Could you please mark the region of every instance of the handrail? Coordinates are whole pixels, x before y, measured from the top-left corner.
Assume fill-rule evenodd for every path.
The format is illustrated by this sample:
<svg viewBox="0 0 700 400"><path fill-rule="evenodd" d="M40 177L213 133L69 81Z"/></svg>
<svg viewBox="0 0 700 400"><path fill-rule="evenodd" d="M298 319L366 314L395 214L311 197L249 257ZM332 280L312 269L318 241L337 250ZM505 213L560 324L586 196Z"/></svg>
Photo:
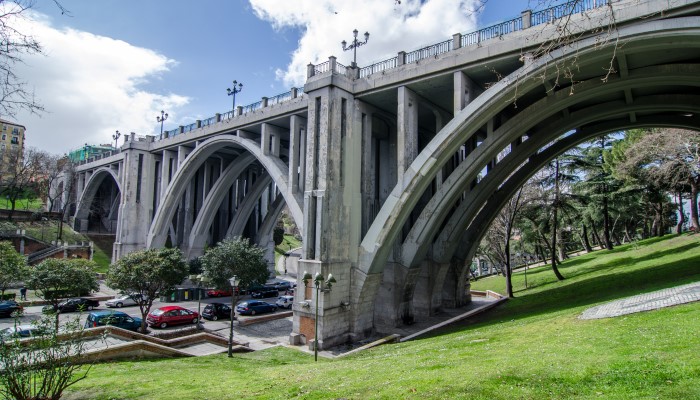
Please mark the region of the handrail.
<svg viewBox="0 0 700 400"><path fill-rule="evenodd" d="M444 53L449 52L451 49L452 39L451 39L436 44L424 47L406 54L406 63L411 63L419 61L419 60L428 58Z"/></svg>
<svg viewBox="0 0 700 400"><path fill-rule="evenodd" d="M536 12L530 15L529 27L549 22L565 16L580 13L606 5L609 0L574 0ZM524 29L523 16L521 16L461 35L460 48L480 43L485 40L491 39ZM448 40L410 52L405 54L405 64L411 63L447 52L452 49L452 38ZM360 78L400 66L396 56L360 69ZM327 62L313 66L316 73L328 72L330 66Z"/></svg>

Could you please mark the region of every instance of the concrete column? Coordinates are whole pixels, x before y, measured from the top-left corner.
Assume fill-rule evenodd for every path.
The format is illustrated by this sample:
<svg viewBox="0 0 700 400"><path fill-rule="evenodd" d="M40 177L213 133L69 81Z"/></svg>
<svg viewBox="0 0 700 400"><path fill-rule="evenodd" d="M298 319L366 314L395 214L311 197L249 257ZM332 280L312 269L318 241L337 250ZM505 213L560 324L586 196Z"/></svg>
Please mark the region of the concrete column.
<svg viewBox="0 0 700 400"><path fill-rule="evenodd" d="M113 252L113 261L128 253L145 248L149 228L153 213L153 207L155 180L154 155L145 150L133 149L126 149L123 168L125 181L130 183L122 186L122 190L117 223L117 229Z"/></svg>
<svg viewBox="0 0 700 400"><path fill-rule="evenodd" d="M298 190L303 193L305 189L306 177L306 155L307 145L306 147L307 139L307 131L306 127L301 127L299 135L299 160L300 158L299 167L299 175Z"/></svg>
<svg viewBox="0 0 700 400"><path fill-rule="evenodd" d="M398 125L397 140L397 174L398 182L402 182L404 173L408 167L413 161L418 153L418 99L414 92L404 86L398 87L398 100L397 121Z"/></svg>
<svg viewBox="0 0 700 400"><path fill-rule="evenodd" d="M531 27L531 19L532 11L530 10L526 10L521 12L522 24L522 29L527 29Z"/></svg>
<svg viewBox="0 0 700 400"><path fill-rule="evenodd" d="M184 146L178 146L177 151L178 152L177 157L177 170L182 164L191 151L192 150L188 147ZM173 173L176 172L176 171L173 171Z"/></svg>
<svg viewBox="0 0 700 400"><path fill-rule="evenodd" d="M455 115L464 108L477 97L478 93L477 94L478 87L468 76L461 71L454 72L454 113Z"/></svg>
<svg viewBox="0 0 700 400"><path fill-rule="evenodd" d="M302 133L304 133L303 126L304 121L302 117L294 115L290 119L289 171L288 181L291 193L297 193L299 190L300 166L301 150L300 146Z"/></svg>
<svg viewBox="0 0 700 400"><path fill-rule="evenodd" d="M461 40L462 36L461 33L455 33L457 34L453 34L453 37L452 50L456 50L460 48L461 48Z"/></svg>

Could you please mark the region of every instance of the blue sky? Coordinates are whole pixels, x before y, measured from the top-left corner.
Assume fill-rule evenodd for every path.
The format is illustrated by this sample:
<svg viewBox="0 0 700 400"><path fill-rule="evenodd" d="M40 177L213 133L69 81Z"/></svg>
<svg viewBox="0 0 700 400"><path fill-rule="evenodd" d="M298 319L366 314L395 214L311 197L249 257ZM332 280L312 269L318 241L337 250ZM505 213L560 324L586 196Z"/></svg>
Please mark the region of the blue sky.
<svg viewBox="0 0 700 400"><path fill-rule="evenodd" d="M346 1L324 0L100 0L59 0L71 15L62 15L51 1L37 2L30 19L20 22L44 45L45 55L28 57L25 65L19 67L20 74L48 110L41 118L23 113L14 118L27 127L28 145L55 153L63 153L86 144L109 143L115 130L145 135L160 132L156 118L161 108L170 114L165 130L231 109L231 98L225 93L234 78L245 85L237 96L236 105L246 105L302 85L306 64L322 62L334 54L342 64L350 64L352 52L342 52L340 40L352 41L352 29L370 32L369 44L358 49L358 64L362 66L390 57L400 50L408 51L448 39L454 33L463 33L517 16L522 10L543 8L542 0L488 0L477 15L467 12L484 0L402 0L400 5L393 0L364 0Z"/></svg>

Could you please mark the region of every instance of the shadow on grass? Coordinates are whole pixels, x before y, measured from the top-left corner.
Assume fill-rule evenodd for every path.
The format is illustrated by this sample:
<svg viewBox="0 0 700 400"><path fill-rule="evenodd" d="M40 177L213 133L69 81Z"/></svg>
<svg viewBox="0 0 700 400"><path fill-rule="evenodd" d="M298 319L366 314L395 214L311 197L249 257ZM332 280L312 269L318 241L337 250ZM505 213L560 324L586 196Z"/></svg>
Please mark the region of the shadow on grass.
<svg viewBox="0 0 700 400"><path fill-rule="evenodd" d="M590 267L597 272L605 271L603 275L598 275L590 278L553 283L561 285L544 291L527 294L521 297L512 298L502 306L488 313L437 332L436 335L443 334L464 329L464 326L476 323L485 324L497 323L504 320L515 320L587 306L648 292L700 281L700 254L694 255L648 268L638 269L629 271L622 268L617 272L613 270L626 263L627 265L659 258L692 250L700 246L700 243L689 243L680 246L650 253L638 258L625 257L596 268ZM551 280L539 285L552 284ZM582 275L584 271L575 275Z"/></svg>

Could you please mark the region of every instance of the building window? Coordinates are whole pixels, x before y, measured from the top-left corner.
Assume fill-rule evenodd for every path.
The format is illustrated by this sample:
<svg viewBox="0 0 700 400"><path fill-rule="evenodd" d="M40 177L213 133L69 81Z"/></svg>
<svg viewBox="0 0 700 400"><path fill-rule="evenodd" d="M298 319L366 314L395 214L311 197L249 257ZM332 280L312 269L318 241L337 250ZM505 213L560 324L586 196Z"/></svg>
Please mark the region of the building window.
<svg viewBox="0 0 700 400"><path fill-rule="evenodd" d="M6 140L6 134L2 134L2 139L3 141Z"/></svg>
<svg viewBox="0 0 700 400"><path fill-rule="evenodd" d="M11 140L11 144L19 144L19 142L18 137L12 137Z"/></svg>
<svg viewBox="0 0 700 400"><path fill-rule="evenodd" d="M19 134L19 130L16 126L15 128L13 128L12 133L13 135L17 135Z"/></svg>

